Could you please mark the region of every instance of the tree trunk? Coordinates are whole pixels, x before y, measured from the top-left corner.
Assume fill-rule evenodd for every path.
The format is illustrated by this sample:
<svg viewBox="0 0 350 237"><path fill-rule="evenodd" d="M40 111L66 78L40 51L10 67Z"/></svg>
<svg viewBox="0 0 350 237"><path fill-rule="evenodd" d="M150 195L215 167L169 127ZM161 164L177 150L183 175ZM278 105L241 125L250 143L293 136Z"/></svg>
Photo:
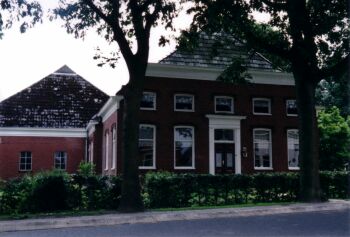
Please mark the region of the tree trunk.
<svg viewBox="0 0 350 237"><path fill-rule="evenodd" d="M139 126L139 113L140 103L144 86L145 72L146 69L142 70L140 66L129 70L130 79L125 91L124 96L123 125L123 140L122 171L123 180L122 183L122 190L121 199L119 207L119 211L124 212L140 212L144 210L144 207L141 195L141 189L139 177L138 162L138 148Z"/></svg>
<svg viewBox="0 0 350 237"><path fill-rule="evenodd" d="M295 80L299 121L299 151L300 173L300 200L306 202L317 202L321 201L321 194L319 174L318 139L317 126L317 122L315 114L315 91L316 83L314 83L308 69L304 67L303 68L302 72L293 70ZM301 68L299 64L298 66L299 70Z"/></svg>

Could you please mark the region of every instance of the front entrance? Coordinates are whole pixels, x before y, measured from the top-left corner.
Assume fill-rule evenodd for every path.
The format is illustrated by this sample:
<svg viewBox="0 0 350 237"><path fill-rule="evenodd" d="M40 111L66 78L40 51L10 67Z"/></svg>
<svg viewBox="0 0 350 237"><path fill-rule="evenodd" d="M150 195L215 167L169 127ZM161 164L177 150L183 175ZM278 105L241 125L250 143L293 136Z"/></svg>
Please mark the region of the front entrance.
<svg viewBox="0 0 350 237"><path fill-rule="evenodd" d="M215 173L218 174L230 174L235 173L235 146L232 142L231 144L227 143L215 143Z"/></svg>

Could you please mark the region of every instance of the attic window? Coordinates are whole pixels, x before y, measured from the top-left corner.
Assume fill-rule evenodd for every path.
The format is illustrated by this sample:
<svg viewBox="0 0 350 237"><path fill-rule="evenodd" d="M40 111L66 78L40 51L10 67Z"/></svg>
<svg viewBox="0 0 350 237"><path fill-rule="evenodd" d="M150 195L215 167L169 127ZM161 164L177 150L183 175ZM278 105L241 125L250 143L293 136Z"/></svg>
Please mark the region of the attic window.
<svg viewBox="0 0 350 237"><path fill-rule="evenodd" d="M290 100L286 100L286 110L287 116L297 116L298 114L297 106L296 101L297 100L292 99Z"/></svg>
<svg viewBox="0 0 350 237"><path fill-rule="evenodd" d="M216 96L215 99L215 112L218 113L233 113L233 99L232 97L222 96Z"/></svg>
<svg viewBox="0 0 350 237"><path fill-rule="evenodd" d="M143 110L156 110L156 93L152 92L143 92L142 98L141 101L140 108Z"/></svg>
<svg viewBox="0 0 350 237"><path fill-rule="evenodd" d="M194 110L194 97L193 95L183 94L176 94L174 97L174 110L176 111L193 112Z"/></svg>
<svg viewBox="0 0 350 237"><path fill-rule="evenodd" d="M253 114L260 115L271 115L271 100L266 98L253 98Z"/></svg>

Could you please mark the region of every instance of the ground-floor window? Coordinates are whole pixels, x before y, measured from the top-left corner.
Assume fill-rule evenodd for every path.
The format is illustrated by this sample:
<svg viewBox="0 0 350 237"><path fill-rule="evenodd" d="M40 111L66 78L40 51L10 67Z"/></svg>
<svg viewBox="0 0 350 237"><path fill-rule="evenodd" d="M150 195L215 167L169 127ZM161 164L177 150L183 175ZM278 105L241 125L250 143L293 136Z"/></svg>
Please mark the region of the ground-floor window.
<svg viewBox="0 0 350 237"><path fill-rule="evenodd" d="M55 169L58 169L65 170L67 165L67 152L61 151L57 151L59 152L55 152L54 159L54 165Z"/></svg>
<svg viewBox="0 0 350 237"><path fill-rule="evenodd" d="M194 159L195 155L194 142L194 128L189 126L176 126L174 129L174 159L175 168L182 169L193 169L194 167Z"/></svg>
<svg viewBox="0 0 350 237"><path fill-rule="evenodd" d="M255 169L271 169L272 167L272 153L271 134L271 130L269 129L264 129L260 128L258 129L254 129L253 131L254 147L254 165Z"/></svg>
<svg viewBox="0 0 350 237"><path fill-rule="evenodd" d="M20 153L20 159L19 170L22 171L30 171L32 168L32 152L28 151L23 151L21 152Z"/></svg>
<svg viewBox="0 0 350 237"><path fill-rule="evenodd" d="M154 125L141 124L139 130L139 168L142 169L154 169L155 167L155 152L156 136L155 132L156 130Z"/></svg>
<svg viewBox="0 0 350 237"><path fill-rule="evenodd" d="M288 168L291 169L298 169L299 167L299 134L297 129L289 129L291 130L287 130L288 158Z"/></svg>

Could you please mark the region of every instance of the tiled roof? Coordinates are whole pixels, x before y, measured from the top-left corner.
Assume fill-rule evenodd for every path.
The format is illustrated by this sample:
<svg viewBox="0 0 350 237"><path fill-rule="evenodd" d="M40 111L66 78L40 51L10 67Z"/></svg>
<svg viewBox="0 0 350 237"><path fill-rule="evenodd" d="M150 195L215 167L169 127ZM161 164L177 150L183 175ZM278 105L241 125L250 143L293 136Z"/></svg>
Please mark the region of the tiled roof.
<svg viewBox="0 0 350 237"><path fill-rule="evenodd" d="M210 36L201 32L197 47L190 51L178 49L160 61L161 64L172 64L186 66L221 68L227 68L231 64L234 59L241 58L246 66L251 69L269 70L269 71L273 70L273 65L267 59L257 52L248 52L245 47L246 47L243 43L231 37L229 39L230 43L224 40L223 34L219 33ZM213 53L213 45L219 43L219 46L217 46L215 55Z"/></svg>
<svg viewBox="0 0 350 237"><path fill-rule="evenodd" d="M29 127L52 128L84 128L94 114L96 114L108 99L107 95L77 74L75 74L69 67L65 66L55 72L29 87L1 102L0 105L0 127Z"/></svg>

